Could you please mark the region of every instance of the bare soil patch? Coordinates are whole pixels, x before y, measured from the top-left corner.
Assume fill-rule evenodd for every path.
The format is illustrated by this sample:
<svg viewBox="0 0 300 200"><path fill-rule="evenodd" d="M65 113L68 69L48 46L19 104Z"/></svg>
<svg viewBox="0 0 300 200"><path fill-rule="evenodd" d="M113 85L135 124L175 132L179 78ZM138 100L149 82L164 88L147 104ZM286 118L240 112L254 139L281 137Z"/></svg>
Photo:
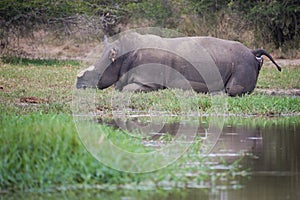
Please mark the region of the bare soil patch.
<svg viewBox="0 0 300 200"><path fill-rule="evenodd" d="M300 96L300 89L260 89L256 88L255 90L256 92L265 94L270 95L274 95L291 96Z"/></svg>
<svg viewBox="0 0 300 200"><path fill-rule="evenodd" d="M58 38L58 36L50 32L42 31L36 31L33 33L33 37L25 38L17 38L13 39L5 49L0 49L0 56L6 53L10 53L17 56L29 58L50 59L65 59L80 60L84 60L95 47L102 42L95 38L90 38L87 36L83 37L83 36L80 37L74 36ZM275 50L271 54L279 65L283 66L292 65L300 65L300 49L298 50L294 50L293 49L294 53L286 54L285 56L281 56L285 53ZM267 57L265 60L264 67L268 67L273 65Z"/></svg>

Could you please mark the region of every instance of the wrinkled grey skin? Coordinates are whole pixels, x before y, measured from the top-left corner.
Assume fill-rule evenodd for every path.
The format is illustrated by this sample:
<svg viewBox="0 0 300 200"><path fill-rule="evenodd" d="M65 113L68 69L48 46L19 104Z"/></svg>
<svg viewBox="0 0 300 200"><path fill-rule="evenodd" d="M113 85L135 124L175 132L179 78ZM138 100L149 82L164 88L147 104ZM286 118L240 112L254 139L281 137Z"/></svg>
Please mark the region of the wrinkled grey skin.
<svg viewBox="0 0 300 200"><path fill-rule="evenodd" d="M160 89L171 88L192 89L198 92L205 92L224 91L231 96L241 95L251 93L255 88L258 76L263 63L262 55L266 56L275 64L280 72L281 69L267 52L261 49L255 50L249 49L239 42L224 40L211 37L193 37L171 38L163 38L153 35L141 35L137 33L132 33L121 37L113 43L107 43L101 59L93 66L79 73L77 77L76 88L95 88L104 89L114 84L116 89L123 91L151 91Z"/></svg>

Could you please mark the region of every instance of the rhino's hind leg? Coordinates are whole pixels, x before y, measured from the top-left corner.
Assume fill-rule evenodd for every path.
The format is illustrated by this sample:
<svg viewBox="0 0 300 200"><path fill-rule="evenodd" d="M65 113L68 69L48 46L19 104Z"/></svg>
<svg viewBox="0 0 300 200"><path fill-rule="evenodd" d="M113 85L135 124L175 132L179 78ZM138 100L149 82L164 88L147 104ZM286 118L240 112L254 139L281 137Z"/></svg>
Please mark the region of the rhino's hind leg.
<svg viewBox="0 0 300 200"><path fill-rule="evenodd" d="M226 92L227 92L229 96L240 96L244 94L244 87L243 87L239 85L234 85L229 88L226 88Z"/></svg>
<svg viewBox="0 0 300 200"><path fill-rule="evenodd" d="M225 90L228 95L231 96L240 96L245 93L244 91L244 87L241 85L236 83L238 82L236 81L234 77L233 79L232 76L225 86Z"/></svg>

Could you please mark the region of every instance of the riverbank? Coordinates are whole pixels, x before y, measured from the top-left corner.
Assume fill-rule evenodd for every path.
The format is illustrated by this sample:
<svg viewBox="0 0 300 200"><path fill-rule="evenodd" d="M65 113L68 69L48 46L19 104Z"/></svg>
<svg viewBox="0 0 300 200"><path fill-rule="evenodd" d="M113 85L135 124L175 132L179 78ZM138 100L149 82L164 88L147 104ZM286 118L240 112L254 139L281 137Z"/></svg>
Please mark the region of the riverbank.
<svg viewBox="0 0 300 200"><path fill-rule="evenodd" d="M81 62L49 60L44 61L38 60L24 60L19 62L11 63L1 62L0 73L0 112L0 151L3 156L0 160L0 193L8 193L12 191L47 191L62 188L82 187L94 185L109 185L116 188L121 188L129 184L134 185L146 185L156 187L188 187L194 184L195 187L202 186L210 187L213 181L230 181L234 177L247 175L247 171L239 166L239 159L233 162L224 162L221 156L217 162L213 162L206 157L194 156L201 146L201 140L195 139L195 144L189 149L190 154L186 154L177 162L161 170L152 173L136 174L121 172L104 165L93 157L84 147L78 135L73 119L74 109L73 105L76 75L81 68ZM229 127L235 124L250 126L267 127L276 124L299 124L300 98L294 95L267 95L255 90L253 94L241 97L232 98L222 94L198 94L190 91L174 90L164 90L147 93L119 93L110 88L102 91L93 91L97 100L94 109L88 111L98 114L97 119L113 117L117 114L148 114L155 113L175 116L169 121L175 121L179 118L193 114L192 118L206 126L211 115L225 114L220 116L224 121L224 127ZM300 68L296 66L283 66L283 70L280 74L276 69L267 67L262 69L258 83L258 89L273 90L296 90L300 88L299 75ZM108 137L123 147L134 152L148 152L150 147L145 147L143 138L130 137L132 133L117 131L109 126L105 128ZM191 160L199 165L182 168L185 163ZM168 141L170 137L163 135L160 139ZM186 176L195 172L197 170L197 176ZM116 104L120 99L125 104ZM159 120L159 116L152 116L152 118ZM293 117L277 117L279 116L295 116ZM222 171L216 166L222 166ZM239 187L235 183L232 187ZM209 163L214 163L210 167Z"/></svg>

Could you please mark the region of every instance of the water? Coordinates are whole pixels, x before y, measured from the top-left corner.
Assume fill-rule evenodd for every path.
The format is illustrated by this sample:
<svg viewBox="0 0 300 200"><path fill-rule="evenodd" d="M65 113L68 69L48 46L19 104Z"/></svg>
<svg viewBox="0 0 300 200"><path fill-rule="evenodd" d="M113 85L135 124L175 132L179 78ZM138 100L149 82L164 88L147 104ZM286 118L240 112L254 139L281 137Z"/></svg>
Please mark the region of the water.
<svg viewBox="0 0 300 200"><path fill-rule="evenodd" d="M272 126L264 128L259 127L247 128L243 127L235 128L231 127L224 130L222 139L224 140L233 147L235 152L239 149L246 149L254 155L246 157L243 161L243 166L251 168L249 179L244 180L240 180L244 188L237 190L230 190L220 191L216 194L221 198L218 199L279 199L300 199L300 124L287 124L278 126L274 124ZM225 135L231 132L235 132L238 135Z"/></svg>
<svg viewBox="0 0 300 200"><path fill-rule="evenodd" d="M249 169L249 176L245 177L237 176L237 179L225 184L215 185L216 188L198 189L189 189L183 190L186 196L178 198L179 199L220 199L224 200L231 199L281 199L300 199L300 128L299 117L293 118L285 117L287 118L261 119L251 119L239 120L239 122L235 122L231 125L225 122L222 132L215 146L208 155L210 157L221 157L228 162L233 162L243 156L242 165L244 169ZM175 123L165 124L161 130L162 133L167 132L175 134L181 124ZM200 123L198 130L198 134L202 135L207 125ZM222 164L216 163L211 167L216 167L222 170L226 170L226 166L222 166ZM176 199L177 198L172 195L164 199Z"/></svg>
<svg viewBox="0 0 300 200"><path fill-rule="evenodd" d="M18 199L29 198L42 199L46 198L85 199L120 199L124 200L139 199L164 199L168 200L187 199L227 200L236 199L264 199L277 200L291 199L293 200L300 199L300 117L283 117L274 119L266 118L251 118L232 120L227 120L224 124L222 131L215 144L207 156L212 159L212 163L210 167L214 167L221 171L231 170L217 160L221 157L229 163L233 163L242 157L240 164L242 169L247 169L248 176L237 176L230 180L226 180L211 184L207 187L199 188L193 187L168 190L160 189L146 189L136 190L133 188L128 189L106 190L99 190L95 189L87 190L79 190L77 189L64 192L46 193L28 193L0 196L0 198ZM152 124L154 129L159 128L156 134L176 133L181 123L176 122L165 123L163 127L156 123ZM208 128L208 124L204 122L199 123L197 128L198 134L202 136ZM116 122L109 124L116 127ZM192 126L190 130L196 130ZM131 129L127 125L125 128ZM140 125L145 122L139 122ZM217 158L214 164L214 158ZM136 118L135 121L140 121Z"/></svg>

